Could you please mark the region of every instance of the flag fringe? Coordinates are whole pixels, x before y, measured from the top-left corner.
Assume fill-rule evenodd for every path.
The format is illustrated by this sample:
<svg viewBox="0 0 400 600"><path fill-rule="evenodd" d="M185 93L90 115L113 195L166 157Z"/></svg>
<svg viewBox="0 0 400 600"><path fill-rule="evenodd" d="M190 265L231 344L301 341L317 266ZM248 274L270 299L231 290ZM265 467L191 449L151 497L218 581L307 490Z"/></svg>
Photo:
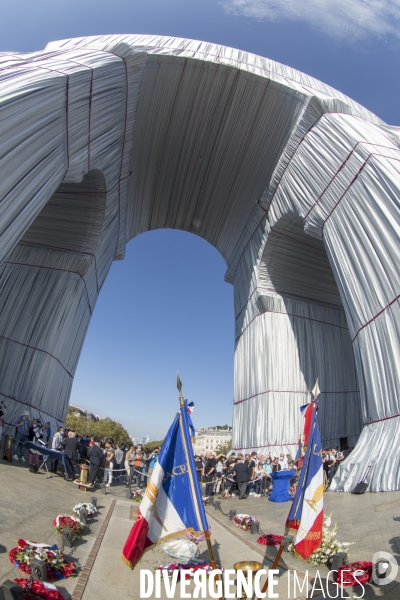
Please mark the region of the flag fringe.
<svg viewBox="0 0 400 600"><path fill-rule="evenodd" d="M145 554L150 550L153 549L169 539L176 538L188 532L192 533L194 535L200 535L204 534L204 531L197 531L193 528L186 528L186 529L175 532L167 535L157 541L153 543L144 550L139 560L133 565L122 553L122 560L132 571L142 559Z"/></svg>

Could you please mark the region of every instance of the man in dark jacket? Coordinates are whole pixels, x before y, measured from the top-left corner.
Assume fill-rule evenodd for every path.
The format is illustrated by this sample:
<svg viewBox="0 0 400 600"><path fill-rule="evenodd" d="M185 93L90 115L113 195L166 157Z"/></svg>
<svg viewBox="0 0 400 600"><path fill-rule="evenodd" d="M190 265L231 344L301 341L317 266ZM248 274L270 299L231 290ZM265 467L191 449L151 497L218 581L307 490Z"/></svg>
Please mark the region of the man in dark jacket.
<svg viewBox="0 0 400 600"><path fill-rule="evenodd" d="M248 463L246 461L242 461L235 464L232 469L236 474L236 481L238 486L239 492L239 499L243 499L247 498L247 488L251 475L249 469Z"/></svg>
<svg viewBox="0 0 400 600"><path fill-rule="evenodd" d="M88 483L93 485L98 472L103 463L104 459L104 454L99 444L100 444L99 440L95 440L94 445L90 448L89 464L90 462L89 472Z"/></svg>
<svg viewBox="0 0 400 600"><path fill-rule="evenodd" d="M69 430L68 437L61 442L61 446L64 450L65 454L69 460L73 478L74 478L76 465L78 462L79 442L76 438L75 432Z"/></svg>

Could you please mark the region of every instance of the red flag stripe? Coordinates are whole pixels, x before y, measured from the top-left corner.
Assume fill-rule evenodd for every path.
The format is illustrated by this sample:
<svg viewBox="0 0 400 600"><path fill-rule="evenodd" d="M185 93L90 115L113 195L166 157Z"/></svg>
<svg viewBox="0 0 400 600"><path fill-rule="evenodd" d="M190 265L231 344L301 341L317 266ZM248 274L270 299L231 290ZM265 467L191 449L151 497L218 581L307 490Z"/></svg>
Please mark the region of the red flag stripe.
<svg viewBox="0 0 400 600"><path fill-rule="evenodd" d="M149 529L149 524L143 517L139 509L136 521L131 530L123 549L122 557L125 562L132 570L141 558L145 550L154 543L147 537Z"/></svg>
<svg viewBox="0 0 400 600"><path fill-rule="evenodd" d="M298 554L304 559L308 559L311 554L319 547L322 541L322 531L324 512L322 509L317 516L312 526L303 539L299 543L295 545L295 549Z"/></svg>

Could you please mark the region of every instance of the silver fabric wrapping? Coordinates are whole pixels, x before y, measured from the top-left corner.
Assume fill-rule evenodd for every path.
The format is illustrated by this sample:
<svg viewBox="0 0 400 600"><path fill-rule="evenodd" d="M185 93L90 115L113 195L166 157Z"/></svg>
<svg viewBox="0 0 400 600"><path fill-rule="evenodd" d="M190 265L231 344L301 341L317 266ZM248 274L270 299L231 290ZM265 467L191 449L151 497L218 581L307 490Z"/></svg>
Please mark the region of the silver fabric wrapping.
<svg viewBox="0 0 400 600"><path fill-rule="evenodd" d="M126 241L145 231L169 227L196 233L214 245L227 262L226 280L235 286L235 382L233 447L295 454L302 428L299 407L310 400L310 392L317 377L322 391L319 416L324 445L337 445L342 437L356 447L334 480L332 488L349 490L362 476L374 455L385 469L370 469L370 490L398 489L398 460L385 457L385 440L396 435L399 406L399 209L400 171L399 131L336 90L286 66L248 53L204 42L156 36L124 35L73 39L50 43L44 51L30 54L3 54L0 58L0 392L6 403L8 429L25 408L55 425L64 419L79 355L96 301L113 260L123 258Z"/></svg>

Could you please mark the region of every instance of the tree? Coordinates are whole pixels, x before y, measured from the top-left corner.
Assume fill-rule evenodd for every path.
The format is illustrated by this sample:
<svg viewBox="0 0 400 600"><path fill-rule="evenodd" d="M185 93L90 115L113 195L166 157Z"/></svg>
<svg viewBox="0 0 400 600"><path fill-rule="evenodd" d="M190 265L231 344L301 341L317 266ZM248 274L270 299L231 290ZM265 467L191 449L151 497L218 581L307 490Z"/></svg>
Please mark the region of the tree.
<svg viewBox="0 0 400 600"><path fill-rule="evenodd" d="M98 421L93 421L83 415L78 415L72 407L69 407L65 421L66 427L76 432L76 434L81 436L86 435L93 436L99 438L112 438L116 442L124 444L131 444L132 442L130 435L121 424L107 417Z"/></svg>
<svg viewBox="0 0 400 600"><path fill-rule="evenodd" d="M219 445L215 451L218 454L222 454L226 456L231 450L232 448L232 444L231 440L229 441Z"/></svg>
<svg viewBox="0 0 400 600"><path fill-rule="evenodd" d="M68 411L65 420L65 426L70 429L76 432L76 434L81 436L86 434L91 435L90 426L92 422L86 418L75 411L72 407L68 407Z"/></svg>
<svg viewBox="0 0 400 600"><path fill-rule="evenodd" d="M150 452L154 451L155 448L161 448L162 445L164 440L160 440L158 441L152 441L145 444L144 448L146 452Z"/></svg>

